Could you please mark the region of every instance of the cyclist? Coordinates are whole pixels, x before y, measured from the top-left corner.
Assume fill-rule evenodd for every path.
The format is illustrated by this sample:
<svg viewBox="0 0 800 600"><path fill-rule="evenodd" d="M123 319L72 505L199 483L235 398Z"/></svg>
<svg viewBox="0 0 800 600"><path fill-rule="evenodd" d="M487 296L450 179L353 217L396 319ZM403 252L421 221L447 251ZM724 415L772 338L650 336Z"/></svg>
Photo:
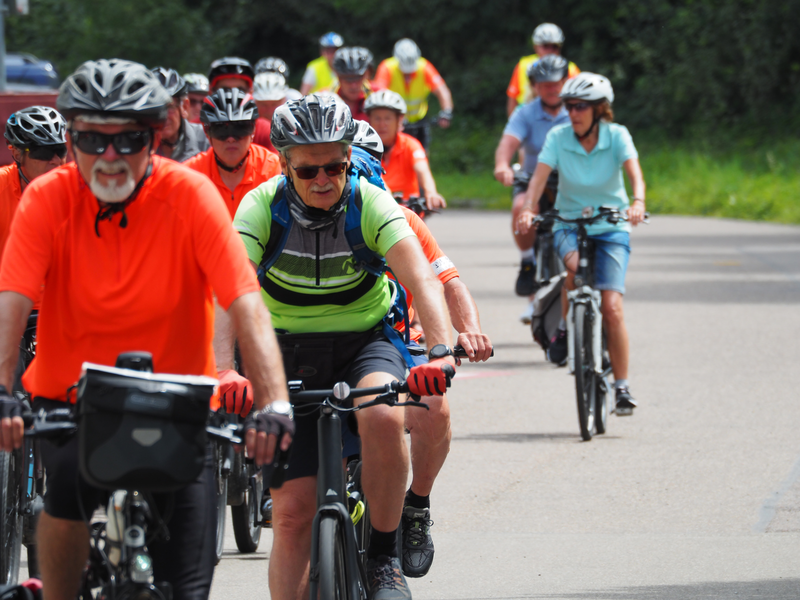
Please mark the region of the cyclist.
<svg viewBox="0 0 800 600"><path fill-rule="evenodd" d="M430 406L428 412L406 408L405 427L410 432L412 481L406 495L401 523L403 573L408 576L421 578L429 571L434 555L434 547L430 532L430 495L434 482L446 459L449 450L451 435L449 406L446 395L424 397L420 400ZM485 361L491 356L492 348L491 339L482 332L477 307L467 287L461 280L454 264L441 249L422 219L409 209L401 207L404 216L419 240L428 262L444 287L445 298L452 323L459 333L457 343L466 350L471 362ZM362 120L354 142L353 156L362 149L372 156L360 155L370 172L368 180L382 187L380 157L384 147L377 133ZM410 339L417 344L422 334L411 326ZM414 322L411 293L406 298L409 308L409 321ZM345 449L345 457L358 452L357 444ZM404 324L398 323L397 329L404 332ZM346 439L353 439L346 434Z"/></svg>
<svg viewBox="0 0 800 600"><path fill-rule="evenodd" d="M204 99L209 94L209 82L205 75L197 73L189 73L182 76L188 85L189 106L187 119L192 123L200 123L200 109Z"/></svg>
<svg viewBox="0 0 800 600"><path fill-rule="evenodd" d="M363 111L364 103L367 97L372 91L367 81L367 71L373 60L372 52L363 47L344 47L337 50L334 56L333 68L338 80L338 84L333 91L347 104L354 119L361 120L366 120L366 116Z"/></svg>
<svg viewBox="0 0 800 600"><path fill-rule="evenodd" d="M322 91L331 91L337 84L336 76L333 70L333 61L336 50L345 44L342 36L334 32L328 32L319 38L320 56L309 63L303 76L300 89L300 94L305 95Z"/></svg>
<svg viewBox="0 0 800 600"><path fill-rule="evenodd" d="M595 270L595 288L602 291L602 314L615 381L616 411L617 415L630 415L637 404L629 392L628 377L629 346L623 311L624 282L630 252L629 239L630 225L636 225L643 220L645 211L645 185L636 149L627 128L613 123L612 105L615 94L608 79L601 75L585 72L568 81L560 92L572 124L555 127L547 136L518 220L520 231L526 233L539 209L536 199L541 196L550 173L554 168L559 170L559 185L555 208L566 218L579 218L584 208L606 206L628 209L628 221L613 225L604 221L587 227L587 232L596 245ZM555 224L554 229L554 244L568 270L563 299L564 318L568 307L565 290L574 289L574 275L578 265L576 232L562 224ZM563 318L548 350L548 359L557 364L563 364L567 357L566 322ZM622 176L622 169L628 175L633 193L633 204L629 203Z"/></svg>
<svg viewBox="0 0 800 600"><path fill-rule="evenodd" d="M421 142L427 153L430 140L430 125L426 117L428 109L428 97L431 92L438 98L441 109L436 119L440 127L445 128L449 127L453 112L453 102L451 93L444 80L433 65L427 59L422 58L420 49L412 40L405 38L398 41L394 46L393 57L382 61L378 67L375 78L372 83L375 89L388 89L400 94L408 107L408 111L404 131Z"/></svg>
<svg viewBox="0 0 800 600"><path fill-rule="evenodd" d="M7 120L4 136L14 161L11 165L0 168L0 261L11 229L11 224L19 204L22 193L34 179L64 164L67 156L66 135L66 123L62 115L53 108L42 106L33 106L14 112Z"/></svg>
<svg viewBox="0 0 800 600"><path fill-rule="evenodd" d="M529 76L538 96L533 101L517 108L508 122L496 151L494 177L505 186L513 186L512 231L521 255L521 264L515 287L516 295L529 296L536 290L533 244L535 239L535 229L525 235L521 234L516 224L521 210L530 177L536 168L537 158L548 132L555 126L569 122L569 118L559 94L567 78L567 61L559 55L549 55L530 65ZM524 149L525 160L522 170L526 177L516 177L510 165L512 157L522 145ZM532 301L520 318L529 324L533 306ZM553 197L547 200L552 204Z"/></svg>
<svg viewBox="0 0 800 600"><path fill-rule="evenodd" d="M234 220L254 267L268 259L260 273L263 298L272 313L284 353L286 373L293 379L303 378L309 388L327 387L342 379L354 386L372 386L404 378L407 364L396 345L397 335L383 319L392 305L392 285L381 270L355 268L357 251L361 257L365 243L370 256L386 262L415 295L431 350L431 363L412 368L408 377L412 392L427 395L445 392L447 372L456 363L450 353L450 324L441 284L435 276L417 240L392 197L363 178L351 182L347 172L356 126L346 105L329 96L310 95L277 108L273 117L272 142L281 154L281 165L286 176L266 182L245 197ZM401 517L408 467L403 413L383 405L356 414L362 444L364 490L370 501L371 534L367 567L371 599L411 598L397 553L396 534ZM273 502L273 548L270 557L270 594L277 600L301 598L307 585L311 527L315 511L315 484L317 468L316 415L296 417L297 433L283 488L271 490ZM359 209L355 196L360 196L362 249L351 249L344 218ZM273 210L279 210L279 221L272 220Z"/></svg>
<svg viewBox="0 0 800 600"><path fill-rule="evenodd" d="M542 23L535 28L532 35L534 54L522 57L514 68L509 85L506 92L507 96L507 112L510 117L516 107L531 100L534 91L531 86L529 77L527 75L529 67L542 57L553 54L560 55L565 38L562 29L553 23ZM569 62L569 77L575 77L580 71L574 63Z"/></svg>
<svg viewBox="0 0 800 600"><path fill-rule="evenodd" d="M241 92L238 88L222 88L206 98L202 108L201 118L206 135L210 142L210 148L186 162L187 166L202 173L210 178L225 199L232 218L245 194L260 184L280 173L280 164L277 156L265 148L252 143L258 112L255 102L249 94Z"/></svg>
<svg viewBox="0 0 800 600"><path fill-rule="evenodd" d="M189 122L187 118L189 109L188 84L175 70L162 67L155 67L152 71L172 97L172 101L168 108L167 119L161 135L161 142L156 153L179 162L184 162L195 155L208 149L209 143L204 133L201 125Z"/></svg>
<svg viewBox="0 0 800 600"><path fill-rule="evenodd" d="M419 196L421 187L430 209L437 209L446 207L445 199L438 193L428 162L426 153L420 142L403 131L403 119L407 111L405 102L398 93L388 90L381 90L370 95L365 102L364 107L370 125L378 132L385 149L382 162L385 170L384 180L391 192L403 194L403 199L407 201L410 196Z"/></svg>
<svg viewBox="0 0 800 600"><path fill-rule="evenodd" d="M291 432L291 422L271 416L268 402L284 402L288 396L269 316L258 296L258 286L220 195L206 178L166 158L153 156L171 97L145 66L117 59L86 62L62 83L57 103L68 122L69 142L76 161L36 179L24 192L0 271L0 445L6 452L22 443L23 426L18 401L7 394L17 346L28 312L44 283L36 356L22 380L34 399L34 409L60 407L75 400L70 388L79 378L83 360L114 366L118 353L134 348L152 353L155 369L168 373L215 376L213 341L214 323L212 292L236 325L242 351L261 376L253 380L261 422L284 424ZM47 480L44 511L37 522L37 548L47 600L74 600L89 552L89 532L83 518L107 500L107 493L91 486L79 476L77 438L64 445L41 444ZM207 599L214 568L214 479L210 459L200 478L175 494L175 511L167 521L169 540L148 540L156 581L170 581L176 599ZM274 454L263 442L250 448L262 461ZM282 436L282 446L288 446L290 436ZM159 505L167 499L156 494Z"/></svg>
<svg viewBox="0 0 800 600"><path fill-rule="evenodd" d="M253 95L259 114L258 122L265 132L271 131L271 121L275 108L286 101L289 89L285 82L284 76L273 72L261 72L254 77ZM264 138L262 133L260 144L272 152L276 152L268 137Z"/></svg>

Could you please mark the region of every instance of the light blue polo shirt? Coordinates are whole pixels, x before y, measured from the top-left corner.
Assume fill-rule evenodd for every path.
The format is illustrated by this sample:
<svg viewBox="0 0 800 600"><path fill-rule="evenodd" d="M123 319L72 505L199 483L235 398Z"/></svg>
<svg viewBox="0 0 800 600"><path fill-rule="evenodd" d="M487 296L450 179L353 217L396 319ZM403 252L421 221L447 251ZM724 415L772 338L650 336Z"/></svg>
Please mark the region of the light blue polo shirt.
<svg viewBox="0 0 800 600"><path fill-rule="evenodd" d="M537 158L541 150L548 132L555 126L570 122L568 114L563 106L557 116L553 116L546 112L542 106L540 98L536 98L531 102L517 107L511 116L504 130L502 135L511 135L520 141L525 151L525 161L522 169L531 175L534 171L538 162Z"/></svg>
<svg viewBox="0 0 800 600"><path fill-rule="evenodd" d="M607 206L627 208L629 203L623 180L623 163L632 158L639 158L628 129L620 124L600 122L598 144L588 155L577 139L571 125L564 125L553 128L548 134L539 156L539 161L559 171L559 184L555 207L563 217L572 219L580 216L584 207L589 206L596 208ZM587 228L589 235L596 235L615 230L631 231L628 222L621 222L615 226L604 220ZM565 229L565 225L557 223L554 229Z"/></svg>

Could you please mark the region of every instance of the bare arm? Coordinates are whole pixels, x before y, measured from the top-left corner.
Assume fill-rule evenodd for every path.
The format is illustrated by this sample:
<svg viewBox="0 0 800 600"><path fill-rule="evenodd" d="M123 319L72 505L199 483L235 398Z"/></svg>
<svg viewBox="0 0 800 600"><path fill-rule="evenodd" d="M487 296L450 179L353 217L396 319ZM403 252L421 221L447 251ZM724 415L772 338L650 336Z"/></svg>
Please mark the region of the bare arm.
<svg viewBox="0 0 800 600"><path fill-rule="evenodd" d="M640 164L638 158L631 158L623 163L623 167L631 184L634 200L628 212L629 221L633 226L637 225L644 219L645 207L645 192L646 188Z"/></svg>
<svg viewBox="0 0 800 600"><path fill-rule="evenodd" d="M543 193L549 176L553 169L549 166L541 162L539 162L529 185L518 221L517 225L520 232L524 234L529 230L534 217L539 211L538 200Z"/></svg>
<svg viewBox="0 0 800 600"><path fill-rule="evenodd" d="M447 206L445 199L439 194L427 160L419 160L414 163L413 167L422 188L422 193L428 201L429 207L435 209L443 208Z"/></svg>
<svg viewBox="0 0 800 600"><path fill-rule="evenodd" d="M34 304L29 298L12 291L0 292L0 382L10 393L13 383L13 376L19 357L19 343L25 329L28 317ZM19 417L12 418L3 418L0 424L0 447L6 451L10 451L20 446L23 438L23 420Z"/></svg>
<svg viewBox="0 0 800 600"><path fill-rule="evenodd" d="M433 92L435 96L436 96L443 111L449 111L452 115L453 106L452 95L447 85L443 81ZM438 119L438 123L441 128L448 128L450 125L450 119L442 118Z"/></svg>
<svg viewBox="0 0 800 600"><path fill-rule="evenodd" d="M485 361L490 357L492 348L490 338L481 332L481 326L477 307L467 287L458 276L444 283L445 298L453 325L459 334L457 343L466 349L471 362Z"/></svg>
<svg viewBox="0 0 800 600"><path fill-rule="evenodd" d="M521 144L520 140L513 136L505 133L501 138L495 153L495 162L494 175L495 179L506 187L510 187L513 183L513 171L510 166L514 154L519 148Z"/></svg>

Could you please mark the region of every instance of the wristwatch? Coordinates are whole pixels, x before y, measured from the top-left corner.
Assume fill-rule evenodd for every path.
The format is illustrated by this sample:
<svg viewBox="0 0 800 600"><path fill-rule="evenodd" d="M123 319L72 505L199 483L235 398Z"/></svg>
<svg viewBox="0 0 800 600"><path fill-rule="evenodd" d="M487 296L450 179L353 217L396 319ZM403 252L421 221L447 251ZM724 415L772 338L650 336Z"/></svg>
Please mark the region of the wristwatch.
<svg viewBox="0 0 800 600"><path fill-rule="evenodd" d="M274 414L284 416L288 416L291 420L293 417L293 411L291 403L285 400L276 400L261 410L261 413L266 414Z"/></svg>
<svg viewBox="0 0 800 600"><path fill-rule="evenodd" d="M448 346L444 344L435 344L430 350L428 356L430 360L443 358L447 356L454 356L453 350Z"/></svg>

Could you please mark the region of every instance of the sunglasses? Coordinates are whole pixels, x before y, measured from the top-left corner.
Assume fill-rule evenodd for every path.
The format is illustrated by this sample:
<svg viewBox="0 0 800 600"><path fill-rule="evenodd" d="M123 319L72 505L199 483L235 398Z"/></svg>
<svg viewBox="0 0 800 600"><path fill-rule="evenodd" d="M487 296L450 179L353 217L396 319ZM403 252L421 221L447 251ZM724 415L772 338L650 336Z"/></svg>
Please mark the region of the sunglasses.
<svg viewBox="0 0 800 600"><path fill-rule="evenodd" d="M151 137L151 131L130 131L114 134L106 134L90 131L76 131L72 130L71 134L74 145L83 153L94 155L102 155L112 144L119 155L127 155L138 154L149 144Z"/></svg>
<svg viewBox="0 0 800 600"><path fill-rule="evenodd" d="M565 108L569 114L574 111L581 112L586 110L592 106L592 104L587 102L580 102L576 103L564 103Z"/></svg>
<svg viewBox="0 0 800 600"><path fill-rule="evenodd" d="M204 98L192 98L190 97L189 101L191 106L200 106L204 103Z"/></svg>
<svg viewBox="0 0 800 600"><path fill-rule="evenodd" d="M232 137L238 141L245 137L252 135L255 129L255 123L251 121L246 122L232 123L217 123L208 125L207 130L210 137L219 140L225 140Z"/></svg>
<svg viewBox="0 0 800 600"><path fill-rule="evenodd" d="M320 166L311 166L295 167L289 163L292 168L297 174L298 178L305 180L310 180L316 177L321 168L328 177L333 177L341 175L347 168L347 161L343 161Z"/></svg>
<svg viewBox="0 0 800 600"><path fill-rule="evenodd" d="M25 150L25 151L31 159L49 162L57 155L61 160L65 158L67 154L67 148L65 144L58 144L60 145L37 146L33 146Z"/></svg>

